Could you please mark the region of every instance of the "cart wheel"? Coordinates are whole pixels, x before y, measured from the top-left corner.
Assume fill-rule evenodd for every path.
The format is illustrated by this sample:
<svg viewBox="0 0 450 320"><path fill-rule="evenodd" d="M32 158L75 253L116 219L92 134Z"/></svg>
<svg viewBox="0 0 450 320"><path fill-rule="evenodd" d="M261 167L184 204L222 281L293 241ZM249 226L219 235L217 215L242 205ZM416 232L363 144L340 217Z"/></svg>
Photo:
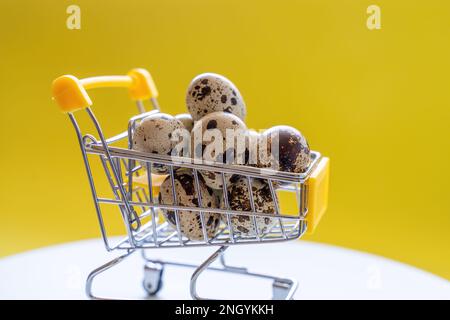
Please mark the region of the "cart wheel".
<svg viewBox="0 0 450 320"><path fill-rule="evenodd" d="M150 295L156 295L161 288L163 283L162 279L164 267L162 263L157 263L147 262L144 266L144 275L143 286L145 291Z"/></svg>

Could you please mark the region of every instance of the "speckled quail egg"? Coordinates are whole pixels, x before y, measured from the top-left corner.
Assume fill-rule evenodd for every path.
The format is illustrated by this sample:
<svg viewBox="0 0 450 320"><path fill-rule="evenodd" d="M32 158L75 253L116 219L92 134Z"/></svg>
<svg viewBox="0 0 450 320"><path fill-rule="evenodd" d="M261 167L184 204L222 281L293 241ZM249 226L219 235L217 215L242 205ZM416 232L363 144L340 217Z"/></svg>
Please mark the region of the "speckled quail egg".
<svg viewBox="0 0 450 320"><path fill-rule="evenodd" d="M246 131L245 142L245 165L258 168L270 168L270 161L266 160L268 159L266 148L264 146L267 142L263 139L263 135L255 130L251 129Z"/></svg>
<svg viewBox="0 0 450 320"><path fill-rule="evenodd" d="M262 137L263 142L259 146L266 146L269 156L265 159L259 159L262 165L270 167L275 170L287 172L300 173L305 171L311 162L310 149L305 138L297 129L287 126L275 126L263 132Z"/></svg>
<svg viewBox="0 0 450 320"><path fill-rule="evenodd" d="M165 155L171 155L174 148L178 145L178 141L172 141L172 134L177 130L185 130L182 122L167 114L161 113L156 113L144 118L138 125L133 133L132 144L132 149L135 150L150 153ZM153 163L152 172L158 174L167 174L168 170L167 166L155 163Z"/></svg>
<svg viewBox="0 0 450 320"><path fill-rule="evenodd" d="M245 164L245 137L246 127L243 121L233 114L222 112L214 112L207 115L195 123L194 127L191 133L191 156L195 159L202 159L206 161L233 164ZM214 189L222 189L223 183L221 173L217 172L199 170L205 181L206 185ZM230 175L226 174L226 180L229 180Z"/></svg>
<svg viewBox="0 0 450 320"><path fill-rule="evenodd" d="M236 86L228 79L220 75L212 73L205 73L199 75L193 79L188 88L186 99L187 108L195 121L210 113L220 111L231 113L244 120L246 115L246 106L240 93Z"/></svg>
<svg viewBox="0 0 450 320"><path fill-rule="evenodd" d="M187 130L190 132L191 132L194 124L194 122L191 115L187 113L182 113L184 114L179 114L175 116L175 118L182 122L186 130Z"/></svg>
<svg viewBox="0 0 450 320"><path fill-rule="evenodd" d="M246 165L254 167L258 167L258 157L260 138L260 133L254 130L250 129L246 131L245 138L245 163Z"/></svg>
<svg viewBox="0 0 450 320"><path fill-rule="evenodd" d="M174 172L174 176L176 197L179 206L199 207L200 206L195 179L190 169L180 168ZM204 240L200 213L187 210L179 210L178 214L181 233L191 240ZM206 186L199 176L200 192L203 207L214 208L218 208L219 204L218 199L211 189ZM212 238L219 227L221 219L221 215L217 213L206 213L205 211L204 216L205 226L208 238ZM160 186L159 201L161 204L174 205L171 179L169 175ZM171 210L162 210L166 218L172 226L176 229L176 223L175 212Z"/></svg>
<svg viewBox="0 0 450 320"><path fill-rule="evenodd" d="M235 182L231 184L228 190L228 197L230 208L231 210L252 212L252 209L247 178L240 176ZM273 198L267 181L259 179L251 179L251 187L254 201L255 211L260 213L275 214L275 203ZM231 215L231 225L235 234L245 237L252 237L256 236L256 229L252 216L236 215ZM259 236L266 233L277 223L277 219L266 217L257 217L255 218Z"/></svg>

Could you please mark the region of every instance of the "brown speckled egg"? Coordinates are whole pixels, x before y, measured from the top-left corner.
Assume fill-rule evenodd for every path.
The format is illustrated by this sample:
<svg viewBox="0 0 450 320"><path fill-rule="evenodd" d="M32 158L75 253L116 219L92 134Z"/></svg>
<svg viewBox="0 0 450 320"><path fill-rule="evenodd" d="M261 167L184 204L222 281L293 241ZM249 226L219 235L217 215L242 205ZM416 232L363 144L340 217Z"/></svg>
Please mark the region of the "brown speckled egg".
<svg viewBox="0 0 450 320"><path fill-rule="evenodd" d="M200 205L195 180L191 170L187 169L177 169L174 174L176 196L179 206L184 206L197 207ZM191 240L204 240L200 214L201 213L187 210L180 210L178 213L181 233ZM211 189L206 186L200 177L199 182L203 207L214 208L219 208L218 198ZM204 212L204 219L208 238L213 238L220 224L221 219L221 215L216 213L208 213ZM161 204L174 205L171 180L169 175L165 180L160 187L159 200ZM175 212L171 210L163 210L164 215L171 225L176 229L176 223Z"/></svg>
<svg viewBox="0 0 450 320"><path fill-rule="evenodd" d="M232 82L226 78L220 75L212 73L205 73L199 75L193 79L189 86L186 97L187 108L195 121L210 113L220 111L231 113L244 120L246 115L246 107L240 92Z"/></svg>
<svg viewBox="0 0 450 320"><path fill-rule="evenodd" d="M263 142L259 145L262 146L266 145L270 155L271 156L265 159L259 159L262 165L261 166L271 167L273 169L286 172L301 173L307 169L311 161L310 150L307 142L303 135L296 129L288 126L276 126L264 131L261 138Z"/></svg>
<svg viewBox="0 0 450 320"><path fill-rule="evenodd" d="M214 112L207 115L195 123L194 127L191 133L191 154L193 158L198 159L215 162L231 164L245 164L245 137L246 127L243 121L233 114L222 112ZM220 173L216 172L200 170L200 172L205 181L206 185L214 189L222 189L223 185L222 177ZM218 150L214 149L216 136L222 139L222 148ZM227 146L227 133L234 135L234 140L229 142L230 146ZM226 180L229 180L230 175L226 175Z"/></svg>
<svg viewBox="0 0 450 320"><path fill-rule="evenodd" d="M247 178L240 176L235 182L231 184L228 190L228 194L230 209L238 211L252 211L250 196L250 192L248 188L248 182ZM268 184L265 180L255 179L251 180L254 203L256 212L263 213L275 214L275 203ZM245 237L252 237L256 236L256 230L255 225L251 216L237 215L233 215L231 218L232 229L235 234ZM269 231L277 222L277 220L267 217L256 217L256 222L260 236Z"/></svg>
<svg viewBox="0 0 450 320"><path fill-rule="evenodd" d="M245 164L249 166L256 167L258 167L258 157L260 138L260 133L254 130L250 129L246 131L245 142Z"/></svg>
<svg viewBox="0 0 450 320"><path fill-rule="evenodd" d="M194 124L194 122L191 115L187 113L182 113L184 114L179 114L175 116L175 118L182 122L185 128L190 132L191 132Z"/></svg>
<svg viewBox="0 0 450 320"><path fill-rule="evenodd" d="M175 130L185 130L182 122L167 114L161 113L155 113L143 119L136 128L133 134L132 143L132 149L135 150L149 153L165 155L171 155L173 150L178 143L178 141L172 141L172 135ZM167 166L162 165L155 163L152 168L152 172L158 174L167 174L168 170Z"/></svg>

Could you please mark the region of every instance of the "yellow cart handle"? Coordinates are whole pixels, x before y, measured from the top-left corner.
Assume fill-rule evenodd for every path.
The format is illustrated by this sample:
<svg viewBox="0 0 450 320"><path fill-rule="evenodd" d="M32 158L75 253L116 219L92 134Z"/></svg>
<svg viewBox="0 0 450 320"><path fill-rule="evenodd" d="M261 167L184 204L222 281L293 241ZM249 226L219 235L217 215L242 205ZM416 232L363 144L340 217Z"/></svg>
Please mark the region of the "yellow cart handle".
<svg viewBox="0 0 450 320"><path fill-rule="evenodd" d="M92 89L99 88L116 87L120 87L129 88L132 84L132 80L130 76L127 75L123 76L100 76L81 79L80 80L81 85L87 90Z"/></svg>
<svg viewBox="0 0 450 320"><path fill-rule="evenodd" d="M127 75L121 76L101 76L82 79L81 80L71 75L63 75L54 80L52 84L52 95L62 112L73 112L91 106L92 102L86 90L97 88L102 88L119 87L128 88L131 99L136 100L144 100L158 97L158 92L150 73L144 69L138 68L130 71Z"/></svg>

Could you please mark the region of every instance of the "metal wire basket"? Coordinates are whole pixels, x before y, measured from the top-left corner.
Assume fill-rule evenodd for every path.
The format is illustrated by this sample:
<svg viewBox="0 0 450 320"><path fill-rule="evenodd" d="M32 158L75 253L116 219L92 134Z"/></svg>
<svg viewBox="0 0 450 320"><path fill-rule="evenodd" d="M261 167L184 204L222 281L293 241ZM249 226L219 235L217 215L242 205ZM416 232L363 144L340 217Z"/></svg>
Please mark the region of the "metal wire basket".
<svg viewBox="0 0 450 320"><path fill-rule="evenodd" d="M291 299L297 287L296 280L249 272L246 268L228 266L224 259L224 252L230 246L244 244L255 244L286 241L300 238L306 231L310 232L315 228L326 209L328 192L329 160L318 152L311 152L312 162L304 173L298 174L269 170L263 170L247 166L216 163L212 164L196 163L190 159L152 154L131 150L133 132L140 121L151 114L159 112L159 106L157 100L158 93L149 72L142 69L134 69L125 76L107 76L88 78L80 80L72 76L62 76L53 81L53 97L63 111L67 113L75 129L81 150L104 243L108 251L125 250L125 253L93 271L88 277L86 285L86 294L92 298L100 298L93 294L92 287L93 281L96 276L114 266L136 251L141 251L146 262L144 270L144 289L152 296L161 289L163 267L167 264L196 268L191 280L190 290L193 298L200 299L196 288L197 278L206 269L252 275L273 280L273 299ZM92 103L86 90L100 87L127 87L131 97L136 103L140 113L129 120L127 131L108 138L104 134L100 125L91 107ZM180 262L154 261L147 257L144 250L158 248L183 248L193 246L221 246L200 267ZM219 208L210 208L202 205L199 181L199 170L210 171L220 175L223 180L223 205ZM199 206L190 207L178 205L175 188L174 172L180 168L185 168L191 171L194 178ZM243 176L247 181L251 210L247 211L231 210L227 193L227 180L224 176L229 174ZM256 210L251 188L253 179L266 180L275 206L275 213L263 213ZM102 205L109 205L115 207L123 222L127 235L115 243L105 227L105 214L102 209ZM181 232L179 217L186 210L197 214L201 222L203 238L199 240L191 240ZM173 204L169 205L160 203L156 196L162 181L168 177L150 174L153 165L163 165L168 167L172 186ZM245 216L250 218L256 231L252 236L243 236L233 231L231 219L236 216ZM104 196L97 193L93 161L99 161L110 188L111 194ZM281 212L277 195L281 191L294 192L297 203L295 212ZM207 233L205 219L206 212L220 214L222 218L217 232L210 238ZM79 110L85 110L95 129L95 134L83 133L74 114ZM259 232L257 219L270 218L277 220L266 232ZM175 213L175 223L169 223L162 213L169 210ZM144 101L149 99L155 110L145 112ZM211 263L220 257L221 267L211 267ZM123 142L127 143L127 148L118 146Z"/></svg>

